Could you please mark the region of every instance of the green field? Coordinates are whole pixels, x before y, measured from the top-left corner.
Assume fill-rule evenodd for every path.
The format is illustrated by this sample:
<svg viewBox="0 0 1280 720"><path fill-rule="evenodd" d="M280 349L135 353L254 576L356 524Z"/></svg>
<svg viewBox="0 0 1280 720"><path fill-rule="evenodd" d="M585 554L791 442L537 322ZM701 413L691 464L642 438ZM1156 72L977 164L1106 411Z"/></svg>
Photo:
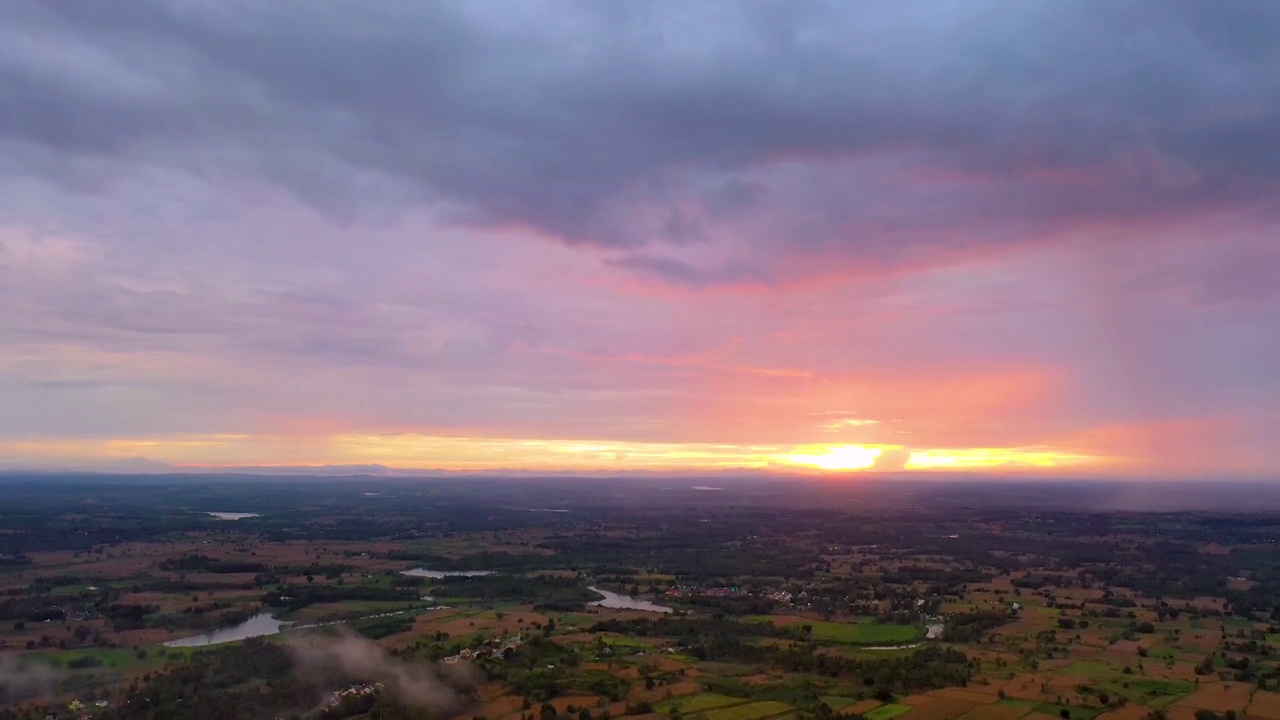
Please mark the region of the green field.
<svg viewBox="0 0 1280 720"><path fill-rule="evenodd" d="M1098 680L1110 679L1121 674L1121 669L1115 667L1104 661L1094 660L1081 660L1063 669L1062 673L1069 676L1087 678Z"/></svg>
<svg viewBox="0 0 1280 720"><path fill-rule="evenodd" d="M1132 698L1137 702L1159 708L1164 707L1176 700L1195 691L1197 686L1193 681L1162 679L1140 679L1129 682L1129 690L1138 694Z"/></svg>
<svg viewBox="0 0 1280 720"><path fill-rule="evenodd" d="M1123 675L1122 670L1104 661L1092 660L1082 660L1063 669L1062 673L1068 676L1091 679L1098 688L1119 696L1126 696L1135 702L1156 707L1164 707L1177 699L1194 691L1196 687L1193 681L1146 678L1135 678ZM1073 717L1085 717L1073 713Z"/></svg>
<svg viewBox="0 0 1280 720"><path fill-rule="evenodd" d="M657 645L657 641L647 638L640 638L622 635L602 635L597 636L602 638L605 645L610 647L631 648L645 649L653 647Z"/></svg>
<svg viewBox="0 0 1280 720"><path fill-rule="evenodd" d="M840 696L824 696L820 699L830 707L835 710L840 710L853 704L859 701L855 698Z"/></svg>
<svg viewBox="0 0 1280 720"><path fill-rule="evenodd" d="M27 654L26 658L37 663L58 667L66 667L68 663L87 657L93 657L100 661L102 665L88 669L117 668L128 668L146 665L163 664L164 658L158 654L159 647L152 646L145 649L147 653L146 658L138 658L134 649L125 648L90 647L58 652L39 652Z"/></svg>
<svg viewBox="0 0 1280 720"><path fill-rule="evenodd" d="M707 720L757 720L790 712L794 709L791 705L776 701L760 701L744 704L718 708L704 713Z"/></svg>
<svg viewBox="0 0 1280 720"><path fill-rule="evenodd" d="M913 625L879 624L868 618L860 618L849 622L807 621L803 624L810 625L812 638L821 641L861 645L893 644L906 643L923 638L924 628ZM774 622L772 616L750 616L748 620L764 622Z"/></svg>
<svg viewBox="0 0 1280 720"><path fill-rule="evenodd" d="M715 693L705 693L688 697L672 699L659 703L658 710L665 713L674 708L687 715L747 703L745 699L727 696Z"/></svg>
<svg viewBox="0 0 1280 720"><path fill-rule="evenodd" d="M866 713L865 716L868 720L888 720L911 710L910 706L894 703L890 703L876 708Z"/></svg>

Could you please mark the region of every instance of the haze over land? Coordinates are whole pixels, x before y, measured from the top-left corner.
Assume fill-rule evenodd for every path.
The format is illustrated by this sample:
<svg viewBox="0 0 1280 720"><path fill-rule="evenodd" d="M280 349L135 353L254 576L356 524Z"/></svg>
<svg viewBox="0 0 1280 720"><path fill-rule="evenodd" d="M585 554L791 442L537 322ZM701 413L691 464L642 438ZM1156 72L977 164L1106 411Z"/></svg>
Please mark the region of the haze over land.
<svg viewBox="0 0 1280 720"><path fill-rule="evenodd" d="M13 3L0 12L0 467L147 471L235 466L319 466L518 472L973 471L1082 476L1271 477L1280 466L1280 216L1280 4L1043 2L665 3L392 2L339 4Z"/></svg>

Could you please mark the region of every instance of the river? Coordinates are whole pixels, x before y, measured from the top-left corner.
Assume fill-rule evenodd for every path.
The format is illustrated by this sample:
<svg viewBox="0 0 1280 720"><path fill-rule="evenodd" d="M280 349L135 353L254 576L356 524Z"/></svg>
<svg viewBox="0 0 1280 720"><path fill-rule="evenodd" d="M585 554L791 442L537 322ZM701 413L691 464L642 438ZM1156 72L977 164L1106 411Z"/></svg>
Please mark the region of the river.
<svg viewBox="0 0 1280 720"><path fill-rule="evenodd" d="M304 624L278 620L268 613L261 613L238 625L213 631L209 633L164 642L163 645L170 647L200 647L239 641L254 637L260 637L278 634L284 632L344 624L353 620L341 620ZM357 621L444 609L449 607L440 605L412 610L401 610L364 616L353 619Z"/></svg>
<svg viewBox="0 0 1280 720"><path fill-rule="evenodd" d="M252 617L241 624L199 635L167 641L164 645L170 647L200 647L238 641L254 637L273 635L289 628L293 623L279 620L266 612Z"/></svg>
<svg viewBox="0 0 1280 720"><path fill-rule="evenodd" d="M480 577L494 574L494 571L481 570L479 571L444 571L432 570L424 568L415 568L410 570L402 571L402 575L437 579L449 577Z"/></svg>
<svg viewBox="0 0 1280 720"><path fill-rule="evenodd" d="M627 609L663 613L669 613L673 612L672 608L664 606L645 600L619 594L593 586L589 586L590 590L601 595L604 599L590 603L590 605L616 609Z"/></svg>

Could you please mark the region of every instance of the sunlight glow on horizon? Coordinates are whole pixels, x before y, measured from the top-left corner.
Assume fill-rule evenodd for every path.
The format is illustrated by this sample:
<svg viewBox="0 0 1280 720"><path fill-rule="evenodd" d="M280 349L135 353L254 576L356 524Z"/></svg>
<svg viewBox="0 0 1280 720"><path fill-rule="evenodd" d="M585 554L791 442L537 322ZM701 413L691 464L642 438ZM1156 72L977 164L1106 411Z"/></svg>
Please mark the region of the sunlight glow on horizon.
<svg viewBox="0 0 1280 720"><path fill-rule="evenodd" d="M1042 449L971 448L967 449L913 450L904 467L909 470L970 469L994 468L1006 466L1048 468L1095 463L1101 458L1086 455Z"/></svg>
<svg viewBox="0 0 1280 720"><path fill-rule="evenodd" d="M209 435L130 439L29 440L0 443L0 455L43 465L139 460L170 464L176 468L225 467L292 467L375 464L404 470L475 471L511 470L589 472L736 470L772 470L831 473L883 470L966 470L1008 467L1047 469L1102 462L1105 458L1044 448L909 449L898 445L850 444L746 444L702 442L678 443L590 440L440 436L412 433L365 433L318 436ZM877 462L889 451L910 453L903 466L876 468Z"/></svg>
<svg viewBox="0 0 1280 720"><path fill-rule="evenodd" d="M837 445L822 448L816 452L790 454L781 456L779 460L786 463L814 467L824 470L842 471L867 469L872 467L884 451L878 448L855 445Z"/></svg>

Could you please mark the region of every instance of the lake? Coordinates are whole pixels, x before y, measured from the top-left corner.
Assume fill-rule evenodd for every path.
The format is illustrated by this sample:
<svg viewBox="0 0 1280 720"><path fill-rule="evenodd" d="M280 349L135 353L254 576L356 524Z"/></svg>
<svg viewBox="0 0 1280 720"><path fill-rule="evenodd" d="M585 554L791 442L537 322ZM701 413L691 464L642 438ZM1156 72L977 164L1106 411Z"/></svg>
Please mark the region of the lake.
<svg viewBox="0 0 1280 720"><path fill-rule="evenodd" d="M402 575L417 577L432 578L436 579L450 577L480 577L494 574L494 571L444 571L432 570L424 568L415 568L410 570L402 571Z"/></svg>
<svg viewBox="0 0 1280 720"><path fill-rule="evenodd" d="M602 596L602 600L590 603L590 605L616 609L628 609L662 613L669 613L673 612L672 608L659 605L649 601L624 595L601 589L595 586L589 586L590 590Z"/></svg>
<svg viewBox="0 0 1280 720"><path fill-rule="evenodd" d="M203 513L220 520L237 520L255 517L261 517L261 514L257 513L216 512L208 511Z"/></svg>
<svg viewBox="0 0 1280 720"><path fill-rule="evenodd" d="M169 647L200 647L238 641L253 637L273 635L289 628L293 623L278 620L268 613L263 613L252 617L238 625L195 636L168 641L162 644Z"/></svg>

